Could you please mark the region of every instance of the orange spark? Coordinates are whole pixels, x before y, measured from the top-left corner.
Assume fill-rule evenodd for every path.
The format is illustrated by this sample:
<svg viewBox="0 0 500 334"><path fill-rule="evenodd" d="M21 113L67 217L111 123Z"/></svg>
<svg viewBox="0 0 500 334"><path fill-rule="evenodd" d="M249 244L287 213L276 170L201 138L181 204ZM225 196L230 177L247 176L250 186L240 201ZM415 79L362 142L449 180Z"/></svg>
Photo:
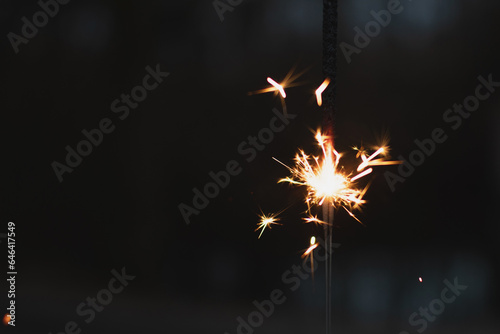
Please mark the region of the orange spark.
<svg viewBox="0 0 500 334"><path fill-rule="evenodd" d="M283 98L286 98L286 94L283 86L279 84L271 78L269 77L268 76L267 81L278 90Z"/></svg>
<svg viewBox="0 0 500 334"><path fill-rule="evenodd" d="M306 259L307 262L307 257L311 256L311 272L314 279L314 255L313 251L317 248L319 244L315 242L317 241L316 240L315 236L312 236L310 240L310 246L304 253L301 257Z"/></svg>
<svg viewBox="0 0 500 334"><path fill-rule="evenodd" d="M302 219L307 223L314 223L320 225L324 224L328 225L328 223L321 220L316 217L318 216L310 216Z"/></svg>
<svg viewBox="0 0 500 334"><path fill-rule="evenodd" d="M316 247L317 249L318 243L316 243L316 239L313 235L310 240L310 247L306 250L302 256L303 257L305 257L308 256Z"/></svg>
<svg viewBox="0 0 500 334"><path fill-rule="evenodd" d="M322 94L329 84L330 83L330 79L328 78L326 78L322 84L317 88L315 92L318 106L321 106L322 104Z"/></svg>

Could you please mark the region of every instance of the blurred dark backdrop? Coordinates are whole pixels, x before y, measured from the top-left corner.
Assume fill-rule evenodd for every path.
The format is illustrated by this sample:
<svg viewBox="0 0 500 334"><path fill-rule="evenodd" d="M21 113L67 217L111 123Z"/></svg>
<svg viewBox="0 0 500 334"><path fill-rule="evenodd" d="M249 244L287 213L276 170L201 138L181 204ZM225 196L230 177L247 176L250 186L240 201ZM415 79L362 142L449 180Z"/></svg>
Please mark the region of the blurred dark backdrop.
<svg viewBox="0 0 500 334"><path fill-rule="evenodd" d="M310 236L321 232L301 222L303 190L275 183L288 172L271 157L290 163L298 147L315 151L311 130L319 127L321 116L312 93L322 81L322 0L244 0L220 19L212 1L70 1L15 54L7 35L11 32L20 35L25 15L30 21L40 7L36 1L1 1L1 75L3 152L0 215L0 233L6 233L8 220L17 223L17 326L3 330L22 333L60 333L72 319L81 325L82 333L237 333L237 317L246 318L256 308L251 302L267 299L273 289L283 290L287 299L254 333L321 333L324 327L324 274L321 267L294 292L280 277L295 264L301 264L300 252L308 246ZM479 76L500 81L499 50L499 1L445 0L400 1L404 9L358 54L353 54L351 64L339 52L338 103L336 118L336 144L339 151L349 151L353 145L371 145L388 133L393 157L407 157L416 147L414 140L428 138L435 127L443 128L449 138L393 192L383 176L386 170L397 173L397 167L378 168L366 199L370 201L359 215L366 228L341 212L336 216L334 273L334 327L337 333L418 333L407 318L440 296L445 278L469 286L424 332L429 333L499 333L499 231L498 204L500 184L499 91L491 95L455 132L442 119L446 110L475 92ZM281 81L291 69L303 73L296 86L287 89L288 112L297 116L251 163L238 153L238 145L270 124L274 108L282 109L279 99L271 94L248 96L248 92L268 87L266 76ZM241 163L242 172L187 225L177 208L181 202L192 206L193 188L201 189L210 180L209 172L223 170L230 159ZM54 161L64 162L67 144L74 148L84 138L81 131L96 128L102 118L110 118L116 127L60 184L51 166ZM76 314L75 307L107 286L112 270L124 268L136 278L88 325ZM354 45L355 28L374 20L369 11L387 9L387 0L340 0L339 40ZM142 82L147 65L171 73L123 122L109 109L112 102ZM281 211L282 225L266 231L260 240L256 232L257 214ZM6 247L1 243L2 255L7 262ZM5 307L6 286L0 294Z"/></svg>

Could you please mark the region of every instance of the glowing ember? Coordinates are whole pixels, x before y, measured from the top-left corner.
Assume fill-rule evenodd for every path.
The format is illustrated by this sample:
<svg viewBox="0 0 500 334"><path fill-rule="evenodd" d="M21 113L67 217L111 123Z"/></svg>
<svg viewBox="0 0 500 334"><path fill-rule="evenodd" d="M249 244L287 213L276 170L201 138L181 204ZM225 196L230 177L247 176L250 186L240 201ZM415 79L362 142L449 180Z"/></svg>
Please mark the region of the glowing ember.
<svg viewBox="0 0 500 334"><path fill-rule="evenodd" d="M280 220L277 216L279 214L272 214L268 215L262 214L263 215L259 215L260 219L260 224L259 222L257 229L254 231L258 231L259 229L263 229L260 233L258 238L260 238L264 231L267 226L270 230L272 224L280 225L280 224L276 222Z"/></svg>
<svg viewBox="0 0 500 334"><path fill-rule="evenodd" d="M419 277L419 281L422 282L423 282L423 281L422 277Z"/></svg>
<svg viewBox="0 0 500 334"><path fill-rule="evenodd" d="M322 94L325 89L326 89L330 82L330 78L326 78L323 83L319 86L315 92L318 106L321 106L322 104Z"/></svg>
<svg viewBox="0 0 500 334"><path fill-rule="evenodd" d="M8 324L11 319L10 315L9 314L5 314L3 318L3 323L4 325L8 325Z"/></svg>

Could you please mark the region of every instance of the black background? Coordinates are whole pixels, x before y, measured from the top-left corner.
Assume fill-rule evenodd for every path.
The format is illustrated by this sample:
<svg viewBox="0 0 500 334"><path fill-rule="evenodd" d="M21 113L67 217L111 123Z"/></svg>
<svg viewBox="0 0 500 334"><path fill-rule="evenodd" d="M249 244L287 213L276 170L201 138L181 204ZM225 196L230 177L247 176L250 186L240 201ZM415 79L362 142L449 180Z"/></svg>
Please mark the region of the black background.
<svg viewBox="0 0 500 334"><path fill-rule="evenodd" d="M211 1L69 1L16 55L7 37L8 32L21 33L23 15L30 19L40 8L35 1L1 1L1 42L2 165L0 233L6 233L9 220L17 223L17 326L1 330L24 333L60 333L68 321L77 321L84 333L236 333L236 318L255 311L251 301L267 299L274 288L284 290L287 299L254 333L315 333L324 331L324 277L322 266L293 293L280 276L300 259L311 235L321 231L301 222L303 189L275 183L288 172L271 157L290 163L298 147L315 152L312 130L320 125L321 113L312 94L322 80L321 0L246 0L225 14L222 23ZM389 133L392 157L407 157L416 147L413 140L429 138L434 128L443 128L449 138L392 193L384 178L384 171L398 172L396 167L378 168L366 198L369 202L359 216L365 228L344 213L337 213L334 241L341 244L334 257L334 327L337 333L417 333L407 317L439 296L445 279L469 286L427 329L426 333L498 333L499 226L497 209L500 180L499 92L494 93L455 131L442 119L445 111L474 93L480 75L500 81L498 32L500 4L496 1L442 0L401 1L404 8L359 54L354 54L350 65L339 52L338 95L335 138L338 151L349 152L352 145L377 144L377 139ZM267 76L280 82L293 67L296 73L304 71L298 86L287 89L288 112L298 116L248 164L238 152L239 144L269 125L273 107L281 109L280 100L272 94L250 95L246 93L268 87ZM230 159L240 161L243 171L187 225L177 207L182 203L191 205L194 187L201 189L210 180L209 172L223 170ZM74 148L84 138L80 131L93 129L107 116L117 128L60 183L51 167L52 161L64 162L67 144ZM88 325L75 313L76 306L108 285L112 270L124 268L136 278ZM122 121L110 109L111 102L142 82L147 66L157 66L171 75ZM385 9L388 1L340 1L339 40L353 44L355 26L362 27L373 19L369 11ZM259 213L284 210L281 223L258 239L255 230ZM4 241L2 245L5 278L7 255Z"/></svg>

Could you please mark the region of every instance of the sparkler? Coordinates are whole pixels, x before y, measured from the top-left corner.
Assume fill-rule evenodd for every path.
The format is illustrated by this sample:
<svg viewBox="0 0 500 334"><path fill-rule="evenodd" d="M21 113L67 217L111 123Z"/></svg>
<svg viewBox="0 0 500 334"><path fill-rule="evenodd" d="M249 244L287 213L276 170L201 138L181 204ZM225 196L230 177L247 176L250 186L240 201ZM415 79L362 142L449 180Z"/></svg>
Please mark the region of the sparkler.
<svg viewBox="0 0 500 334"><path fill-rule="evenodd" d="M368 185L362 188L357 184L360 180L370 174L373 170L372 166L399 164L401 161L388 161L383 159L383 155L388 152L388 147L380 147L372 154L368 156L364 150L358 150L358 156L362 159L355 171L347 173L340 163L341 155L334 149L333 141L318 130L316 139L323 153L323 157L310 156L301 150L296 154L294 167L290 167L275 159L290 170L291 176L283 178L278 181L307 187L307 194L305 199L308 217L303 219L308 223L315 223L324 226L325 238L325 245L327 257L325 272L326 272L326 326L327 334L331 333L331 290L332 252L334 209L342 208L357 221L362 223L355 215L353 211L360 208L366 202L363 198L368 188ZM317 207L322 207L323 220L319 220L317 216L313 216L312 210ZM313 251L312 245L303 255L306 256Z"/></svg>
<svg viewBox="0 0 500 334"><path fill-rule="evenodd" d="M324 226L325 236L325 250L327 255L326 268L326 310L327 334L331 332L331 255L333 236L333 228L334 210L341 208L357 221L362 224L354 212L362 207L365 202L364 197L368 189L368 185L360 186L360 181L373 172L373 167L377 166L398 164L402 162L386 160L390 147L383 145L375 148L374 152L370 154L363 148L354 148L357 152L356 156L360 161L356 168L349 172L341 164L342 155L334 148L332 135L328 135L318 130L315 137L323 156L313 156L306 154L302 149L295 155L295 165L291 168L276 158L272 158L289 170L290 176L280 179L278 183L287 183L300 186L305 186L307 190L305 201L307 205L307 217L303 218L305 222ZM262 229L259 235L261 237L266 227L270 229L272 224L276 224L278 214L266 215L262 213L258 226L256 230ZM303 253L302 258L311 257L311 269L313 273L313 251L318 245L314 236L310 241L311 246ZM322 95L329 85L330 80L325 80L316 91L318 105L322 104ZM286 96L283 86L268 78L275 89L281 92L282 97ZM314 213L318 208L322 209L323 218L321 221ZM332 128L327 128L327 132L333 133Z"/></svg>
<svg viewBox="0 0 500 334"><path fill-rule="evenodd" d="M315 92L317 103L323 110L323 119L322 130L318 130L315 137L322 152L322 156L314 156L306 154L302 149L295 155L295 164L292 168L274 158L278 162L289 170L290 176L283 178L278 181L306 187L307 191L305 198L307 217L303 218L304 222L323 226L325 235L325 249L327 256L325 272L326 280L326 333L330 334L332 326L331 315L331 289L333 224L335 209L343 209L357 221L361 223L354 213L366 203L364 197L369 185L361 186L360 182L367 176L372 173L375 166L398 164L402 162L386 160L389 150L386 145L378 146L371 155L363 148L357 149L356 158L361 159L356 168L348 172L341 163L342 155L334 147L334 137L333 118L335 105L337 37L337 0L323 0L323 71L325 79ZM270 78L266 80L273 86L253 93L260 93L273 92L280 95L284 110L286 110L285 100L286 96L285 89L290 81L295 80L290 72L283 82L279 83ZM259 239L266 227L276 224L278 214L262 215L256 231L262 229L259 235ZM302 258L311 257L311 268L312 272L314 250L318 245L314 236L310 241L310 247L303 253ZM322 214L322 220L313 214L321 208Z"/></svg>

